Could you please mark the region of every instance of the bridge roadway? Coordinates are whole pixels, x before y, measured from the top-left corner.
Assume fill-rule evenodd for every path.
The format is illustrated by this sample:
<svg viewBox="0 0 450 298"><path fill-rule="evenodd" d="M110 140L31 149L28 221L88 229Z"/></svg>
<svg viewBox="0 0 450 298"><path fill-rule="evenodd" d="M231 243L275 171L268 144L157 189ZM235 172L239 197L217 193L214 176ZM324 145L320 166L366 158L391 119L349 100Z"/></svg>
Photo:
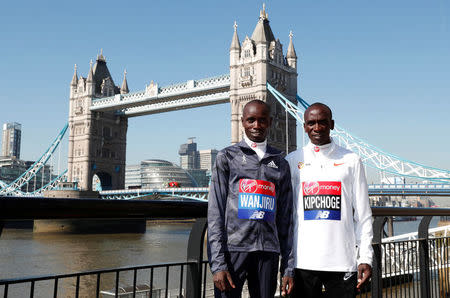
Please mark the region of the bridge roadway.
<svg viewBox="0 0 450 298"><path fill-rule="evenodd" d="M185 82L158 88L158 85L152 82L145 90L126 94L118 94L108 97L94 99L90 108L91 111L114 111L118 114L130 117L167 112L177 110L217 104L229 102L230 80L229 74L198 80L190 80Z"/></svg>
<svg viewBox="0 0 450 298"><path fill-rule="evenodd" d="M369 185L369 196L377 196L388 195L393 196L397 195L402 196L450 196L450 184L430 184L373 184Z"/></svg>
<svg viewBox="0 0 450 298"><path fill-rule="evenodd" d="M101 191L100 194L103 199L122 199L126 200L142 198L146 196L157 195L164 197L177 197L181 199L185 199L198 200L202 201L207 200L208 191L208 187L194 187L190 188L162 188L140 189L113 190L105 191ZM450 196L450 184L371 184L369 187L369 196Z"/></svg>

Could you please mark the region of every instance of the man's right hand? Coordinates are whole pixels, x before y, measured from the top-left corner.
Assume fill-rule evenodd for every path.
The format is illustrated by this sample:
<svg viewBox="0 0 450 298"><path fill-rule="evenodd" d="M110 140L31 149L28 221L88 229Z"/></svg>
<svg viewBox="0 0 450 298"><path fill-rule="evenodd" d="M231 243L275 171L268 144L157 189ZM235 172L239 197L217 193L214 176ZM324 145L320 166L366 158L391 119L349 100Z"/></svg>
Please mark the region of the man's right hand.
<svg viewBox="0 0 450 298"><path fill-rule="evenodd" d="M220 272L216 272L213 276L214 285L221 291L227 291L232 289L230 288L235 288L235 286L232 280L230 273L227 271L218 271Z"/></svg>

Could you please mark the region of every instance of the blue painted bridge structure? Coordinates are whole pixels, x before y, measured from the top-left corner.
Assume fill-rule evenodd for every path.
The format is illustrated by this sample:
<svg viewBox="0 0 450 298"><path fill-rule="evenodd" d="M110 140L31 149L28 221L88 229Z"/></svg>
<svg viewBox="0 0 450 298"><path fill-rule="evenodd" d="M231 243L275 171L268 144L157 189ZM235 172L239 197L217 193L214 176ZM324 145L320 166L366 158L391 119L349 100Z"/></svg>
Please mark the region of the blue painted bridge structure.
<svg viewBox="0 0 450 298"><path fill-rule="evenodd" d="M165 199L207 201L207 199L209 188L194 188L162 188L140 189L115 190L101 191L100 194L103 199L114 200L119 200L148 199ZM371 184L369 187L369 195L373 196L450 196L450 184Z"/></svg>

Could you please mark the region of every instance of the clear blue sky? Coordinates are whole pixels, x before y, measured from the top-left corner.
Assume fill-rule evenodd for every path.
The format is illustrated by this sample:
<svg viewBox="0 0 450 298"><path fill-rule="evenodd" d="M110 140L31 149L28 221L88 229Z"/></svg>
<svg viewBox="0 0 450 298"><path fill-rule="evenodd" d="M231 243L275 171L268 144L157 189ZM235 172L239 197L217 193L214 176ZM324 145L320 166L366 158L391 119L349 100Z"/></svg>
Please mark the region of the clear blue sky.
<svg viewBox="0 0 450 298"><path fill-rule="evenodd" d="M78 64L79 75L87 76L90 59L95 59L101 47L116 85L121 85L124 68L128 73L128 83L131 91L142 90L152 79L161 86L191 79L198 79L228 73L230 44L233 32L233 22L237 21L240 40L252 34L262 5L260 1L56 1L52 2L30 1L8 1L0 5L0 123L16 121L22 124L22 158L32 160L40 156L68 120L69 89L74 63ZM299 94L308 102L323 101L331 106L337 123L356 135L393 154L427 165L450 169L450 2L445 0L429 1L366 1L265 1L273 33L287 48L290 29L294 34L294 44L299 60ZM129 119L127 163L136 163L147 158L160 158L178 162L178 147L189 137L196 136L199 149L222 148L230 143L230 108L228 104Z"/></svg>

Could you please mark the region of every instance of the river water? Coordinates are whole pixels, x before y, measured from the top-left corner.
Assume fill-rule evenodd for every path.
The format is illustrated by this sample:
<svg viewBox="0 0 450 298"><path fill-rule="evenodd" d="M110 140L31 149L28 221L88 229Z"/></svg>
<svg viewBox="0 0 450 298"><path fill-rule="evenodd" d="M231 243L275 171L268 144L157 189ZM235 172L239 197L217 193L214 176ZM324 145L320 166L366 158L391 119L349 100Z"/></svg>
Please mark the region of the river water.
<svg viewBox="0 0 450 298"><path fill-rule="evenodd" d="M187 244L192 222L179 222L175 223L159 222L148 222L146 234L92 234L86 235L64 234L33 234L31 230L5 229L0 237L0 279L4 279L53 274L60 274L127 266L171 262L185 262L186 256ZM394 235L416 231L420 220L400 222L394 222ZM82 282L83 297L92 297L96 282L94 276ZM17 291L9 297L30 297L23 288L10 288L10 293ZM112 288L114 284L114 276L110 274L102 283L102 289ZM39 290L37 297L46 297L51 295L48 291L53 290L53 284L47 284L48 290ZM121 280L122 284L131 283L131 274ZM435 217L429 227L436 227L439 219ZM140 277L140 282L145 283L149 274L145 273L145 277ZM73 293L64 293L64 297L74 297ZM165 276L162 271L159 276ZM172 281L175 287L176 281ZM68 283L74 284L73 280Z"/></svg>
<svg viewBox="0 0 450 298"><path fill-rule="evenodd" d="M172 262L182 262L186 261L188 237L193 223L189 222L168 223L148 222L146 234L90 234L86 235L64 234L47 234L37 233L33 234L31 230L5 229L0 237L0 279L24 277L52 274L60 274L137 265L141 265ZM80 297L95 297L96 276L90 276L81 280L81 292ZM73 286L75 279L61 280L59 290L62 294L57 297L74 297ZM52 297L53 283L36 284L37 297ZM29 287L17 287L11 286L9 290L9 297L29 297ZM115 274L105 274L101 281L101 289L106 290L114 288ZM120 285L128 285L132 283L132 271L120 275ZM160 285L164 282L165 270L156 270L155 274L154 285ZM143 270L138 277L138 284L149 284L149 270ZM173 279L170 284L170 288L176 288L177 281ZM0 286L0 296L4 295L3 290ZM176 274L180 269L171 272Z"/></svg>

